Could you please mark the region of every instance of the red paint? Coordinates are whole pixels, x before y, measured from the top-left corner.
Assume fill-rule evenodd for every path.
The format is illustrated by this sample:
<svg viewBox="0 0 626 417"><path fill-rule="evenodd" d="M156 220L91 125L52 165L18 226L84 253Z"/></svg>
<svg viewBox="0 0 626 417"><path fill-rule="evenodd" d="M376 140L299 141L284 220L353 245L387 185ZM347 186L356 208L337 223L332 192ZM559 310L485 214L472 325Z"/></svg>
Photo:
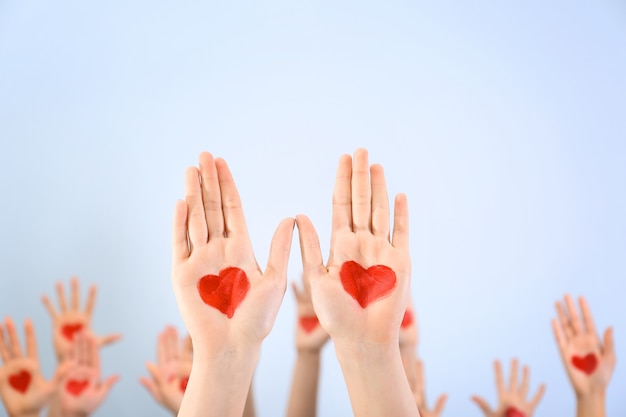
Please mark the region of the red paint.
<svg viewBox="0 0 626 417"><path fill-rule="evenodd" d="M396 285L396 276L394 271L389 267L382 265L378 265L372 266L366 269L354 261L347 261L342 266L340 272L340 277L344 290L354 298L362 308L366 308L370 303L374 302L390 293Z"/></svg>
<svg viewBox="0 0 626 417"><path fill-rule="evenodd" d="M61 332L64 337L69 341L72 341L74 337L75 333L81 331L83 327L83 323L76 323L72 324L66 324L61 328Z"/></svg>
<svg viewBox="0 0 626 417"><path fill-rule="evenodd" d="M314 331L317 326L319 325L319 321L317 317L318 316L305 316L299 318L299 323L300 325L306 333L310 333Z"/></svg>
<svg viewBox="0 0 626 417"><path fill-rule="evenodd" d="M525 417L525 414L519 410L514 407L508 407L505 412L505 416L508 417Z"/></svg>
<svg viewBox="0 0 626 417"><path fill-rule="evenodd" d="M404 328L406 328L412 325L414 321L413 315L411 311L410 310L406 310L403 319L401 323L401 327Z"/></svg>
<svg viewBox="0 0 626 417"><path fill-rule="evenodd" d="M9 375L9 378L8 378L10 386L17 391L23 394L27 391L30 384L32 378L30 372L23 370L15 374Z"/></svg>
<svg viewBox="0 0 626 417"><path fill-rule="evenodd" d="M588 375L592 374L595 370L598 364L598 361L596 355L592 353L590 353L583 357L579 356L573 356L571 360L574 367Z"/></svg>
<svg viewBox="0 0 626 417"><path fill-rule="evenodd" d="M180 390L184 393L186 390L188 383L189 377L183 377L185 378L181 378L179 386Z"/></svg>
<svg viewBox="0 0 626 417"><path fill-rule="evenodd" d="M200 296L205 303L219 310L229 318L232 318L237 308L244 299L250 287L250 284L246 274L243 270L235 267L228 267L219 272L219 275L207 275L199 279L197 286Z"/></svg>
<svg viewBox="0 0 626 417"><path fill-rule="evenodd" d="M87 388L89 384L89 380L69 380L66 385L66 391L70 393L70 394L74 396L78 396Z"/></svg>

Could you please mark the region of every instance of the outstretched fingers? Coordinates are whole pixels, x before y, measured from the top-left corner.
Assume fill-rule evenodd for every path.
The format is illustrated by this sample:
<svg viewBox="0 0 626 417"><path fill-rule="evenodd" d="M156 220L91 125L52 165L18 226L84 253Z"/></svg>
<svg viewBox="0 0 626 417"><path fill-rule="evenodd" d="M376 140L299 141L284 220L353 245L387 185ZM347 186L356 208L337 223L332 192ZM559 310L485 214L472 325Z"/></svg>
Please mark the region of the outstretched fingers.
<svg viewBox="0 0 626 417"><path fill-rule="evenodd" d="M350 155L342 155L339 161L334 186L332 202L332 232L352 230L352 202L351 189L352 167L352 159Z"/></svg>
<svg viewBox="0 0 626 417"><path fill-rule="evenodd" d="M360 148L355 151L352 169L351 198L352 200L352 229L354 232L371 230L371 218L372 192L370 178L368 156L367 150Z"/></svg>
<svg viewBox="0 0 626 417"><path fill-rule="evenodd" d="M371 224L372 233L376 236L381 236L389 240L390 234L390 216L389 201L383 167L378 164L374 164L370 168L372 195L371 208L372 226Z"/></svg>
<svg viewBox="0 0 626 417"><path fill-rule="evenodd" d="M286 218L278 225L271 242L268 261L264 276L268 276L272 278L281 280L286 283L288 260L290 253L293 234L293 230L295 226L295 219L291 218Z"/></svg>
<svg viewBox="0 0 626 417"><path fill-rule="evenodd" d="M394 220L392 241L392 245L397 248L407 251L409 250L409 216L408 203L406 195L401 193L396 196L394 203Z"/></svg>
<svg viewBox="0 0 626 417"><path fill-rule="evenodd" d="M441 395L440 395L435 404L435 407L433 413L439 417L442 413L448 398L447 394L443 394Z"/></svg>
<svg viewBox="0 0 626 417"><path fill-rule="evenodd" d="M209 239L224 237L224 215L222 207L222 199L217 169L213 155L207 152L202 152L199 157L200 174L202 181L202 195L207 226L208 228Z"/></svg>
<svg viewBox="0 0 626 417"><path fill-rule="evenodd" d="M24 324L25 332L26 354L28 357L36 361L38 360L38 356L37 347L36 337L34 327L31 320L27 319Z"/></svg>
<svg viewBox="0 0 626 417"><path fill-rule="evenodd" d="M247 236L247 228L241 200L237 188L230 170L225 160L221 158L216 158L215 162L218 178L221 197L221 202L224 219L224 228L226 236L244 235Z"/></svg>
<svg viewBox="0 0 626 417"><path fill-rule="evenodd" d="M542 383L533 397L530 403L533 410L536 408L542 399L544 394L546 390L546 385Z"/></svg>

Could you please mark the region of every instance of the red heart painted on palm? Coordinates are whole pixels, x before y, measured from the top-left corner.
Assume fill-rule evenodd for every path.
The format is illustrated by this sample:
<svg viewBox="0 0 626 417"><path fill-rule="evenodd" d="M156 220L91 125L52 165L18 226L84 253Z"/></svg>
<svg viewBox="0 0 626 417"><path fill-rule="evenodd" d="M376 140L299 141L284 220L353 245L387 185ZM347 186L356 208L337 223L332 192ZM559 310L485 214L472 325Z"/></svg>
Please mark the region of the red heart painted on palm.
<svg viewBox="0 0 626 417"><path fill-rule="evenodd" d="M75 323L71 324L66 324L62 326L61 331L62 335L69 341L72 341L74 337L75 333L81 331L83 327L83 323Z"/></svg>
<svg viewBox="0 0 626 417"><path fill-rule="evenodd" d="M181 378L179 386L180 390L184 393L186 390L188 383L189 377L183 377L185 378Z"/></svg>
<svg viewBox="0 0 626 417"><path fill-rule="evenodd" d="M69 380L66 385L66 391L70 393L70 394L74 396L78 396L87 388L89 384L89 380Z"/></svg>
<svg viewBox="0 0 626 417"><path fill-rule="evenodd" d="M315 316L305 316L299 318L299 323L300 325L306 333L310 333L319 325L319 321L317 317Z"/></svg>
<svg viewBox="0 0 626 417"><path fill-rule="evenodd" d="M505 414L506 417L525 417L525 414L519 410L514 407L510 407L506 409Z"/></svg>
<svg viewBox="0 0 626 417"><path fill-rule="evenodd" d="M596 355L592 353L590 353L583 357L579 356L573 356L571 360L574 367L578 369L588 375L592 374L595 370L598 364L598 361Z"/></svg>
<svg viewBox="0 0 626 417"><path fill-rule="evenodd" d="M232 318L237 308L244 299L250 287L250 284L246 274L243 270L235 267L228 267L219 272L219 275L207 275L199 279L197 286L200 296L205 303L217 309L229 318Z"/></svg>
<svg viewBox="0 0 626 417"><path fill-rule="evenodd" d="M390 293L396 285L396 276L394 271L389 267L382 265L375 265L366 269L354 261L347 261L342 266L340 272L341 282L345 291L353 297L359 304L362 308L366 308L370 303L374 302Z"/></svg>
<svg viewBox="0 0 626 417"><path fill-rule="evenodd" d="M401 323L401 327L404 328L406 328L412 325L414 320L412 312L410 310L406 310L403 319Z"/></svg>
<svg viewBox="0 0 626 417"><path fill-rule="evenodd" d="M9 383L13 389L23 394L27 391L31 381L31 375L27 370L23 370L18 373L9 375Z"/></svg>

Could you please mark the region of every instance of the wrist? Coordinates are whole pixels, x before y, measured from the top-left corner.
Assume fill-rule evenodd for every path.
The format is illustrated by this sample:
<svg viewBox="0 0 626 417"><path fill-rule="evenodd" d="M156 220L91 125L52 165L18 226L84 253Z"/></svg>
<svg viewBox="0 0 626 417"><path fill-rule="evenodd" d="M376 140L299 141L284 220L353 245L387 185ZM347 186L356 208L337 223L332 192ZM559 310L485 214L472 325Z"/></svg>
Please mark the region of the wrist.
<svg viewBox="0 0 626 417"><path fill-rule="evenodd" d="M576 396L577 400L577 406L578 416L593 417L602 417L606 415L605 410L605 392L604 390L600 392L595 392L584 394L580 394L578 392Z"/></svg>
<svg viewBox="0 0 626 417"><path fill-rule="evenodd" d="M361 343L336 343L335 346L336 355L340 363L345 363L348 365L352 363L359 364L367 364L373 366L380 364L386 364L391 359L400 359L400 352L396 343L384 344L372 344L360 342Z"/></svg>
<svg viewBox="0 0 626 417"><path fill-rule="evenodd" d="M9 414L9 417L38 417L40 416L40 412L38 411L34 412L23 413L13 414Z"/></svg>

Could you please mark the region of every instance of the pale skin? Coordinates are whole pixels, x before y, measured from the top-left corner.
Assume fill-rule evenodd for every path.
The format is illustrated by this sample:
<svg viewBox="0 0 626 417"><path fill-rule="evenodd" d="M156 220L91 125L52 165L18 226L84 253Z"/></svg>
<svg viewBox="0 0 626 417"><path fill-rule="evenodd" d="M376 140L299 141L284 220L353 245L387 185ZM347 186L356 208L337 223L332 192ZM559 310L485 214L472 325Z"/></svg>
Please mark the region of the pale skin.
<svg viewBox="0 0 626 417"><path fill-rule="evenodd" d="M522 369L521 382L518 375L519 367L518 359L511 360L511 368L508 385L505 383L505 379L500 361L494 361L494 369L498 398L498 402L495 408L491 407L484 398L477 396L472 396L472 401L482 410L486 417L505 417L507 409L512 407L522 413L524 417L532 417L545 392L545 385L542 383L533 396L529 399L530 377L530 370L526 365Z"/></svg>
<svg viewBox="0 0 626 417"><path fill-rule="evenodd" d="M117 374L101 380L100 356L97 339L92 335L81 331L74 339L68 358L73 365L64 376L58 389L60 412L61 417L86 417L94 413L104 401L112 388L120 378ZM84 388L78 393L72 393L69 387L73 384L84 384Z"/></svg>
<svg viewBox="0 0 626 417"><path fill-rule="evenodd" d="M53 329L52 333L53 337L53 344L58 361L61 362L67 355L71 349L72 340L63 334L64 327L81 326L80 330L91 333L91 321L97 293L96 285L90 287L85 306L81 309L80 302L79 280L74 276L70 282L70 300L68 304L62 282L56 283L56 290L58 301L58 310L54 307L50 299L47 295L42 296L42 301L52 319ZM95 338L99 346L109 345L121 339L121 335L117 333Z"/></svg>
<svg viewBox="0 0 626 417"><path fill-rule="evenodd" d="M443 394L438 397L433 408L428 407L425 390L426 384L424 374L424 368L422 360L416 360L415 366L416 370L416 385L412 387L418 409L421 417L439 417L442 415L447 399L447 394Z"/></svg>
<svg viewBox="0 0 626 417"><path fill-rule="evenodd" d="M146 367L150 374L150 378L146 377L139 378L141 383L158 403L174 415L178 413L184 392L180 385L188 378L191 371L193 353L191 339L187 337L181 340L175 327L167 326L159 335L157 343L157 363L147 362Z"/></svg>
<svg viewBox="0 0 626 417"><path fill-rule="evenodd" d="M199 156L199 167L188 167L185 176L185 200L176 202L173 223L173 257L172 282L179 309L193 342L194 360L189 380L179 413L181 417L202 416L242 416L262 342L272 328L286 289L287 281L287 265L295 220L287 217L278 226L272 240L267 267L262 272L255 258L248 232L240 198L231 173L225 161L205 152ZM227 267L237 267L244 271L250 284L247 294L231 318L204 302L197 291L200 278L209 274L216 275Z"/></svg>
<svg viewBox="0 0 626 417"><path fill-rule="evenodd" d="M25 334L25 352L22 350L14 323L11 318L6 318L3 326L0 322L0 355L3 364L0 368L0 396L9 416L14 417L28 417L39 416L41 411L49 402L63 374L67 372L69 363L62 367L58 368L56 373L50 381L46 380L41 373L39 365L35 332L31 321L27 319L24 326ZM11 379L23 375L24 371L31 377L26 390L22 392L15 389L10 383Z"/></svg>
<svg viewBox="0 0 626 417"><path fill-rule="evenodd" d="M601 341L596 329L590 307L584 297L579 297L580 315L574 301L571 296L565 294L564 301L556 302L557 318L552 320L552 327L563 364L576 395L578 417L606 417L605 403L606 391L616 365L615 349L612 328L607 328L604 333L604 337ZM597 367L590 375L573 366L572 357L577 356L582 357L591 353L597 358Z"/></svg>
<svg viewBox="0 0 626 417"><path fill-rule="evenodd" d="M417 355L416 355L418 340L418 331L417 318L412 303L409 303L409 307L407 307L405 314L409 314L414 318L410 325L404 327L400 326L399 337L399 345L403 366L411 389L414 393L419 389L418 385L417 360Z"/></svg>
<svg viewBox="0 0 626 417"><path fill-rule="evenodd" d="M389 200L382 166L376 164L369 167L367 150L358 148L353 157L345 155L340 158L333 195L332 226L330 254L326 265L323 259L317 234L310 220L305 215L298 215L296 219L299 232L304 274L309 277L312 301L321 325L332 338L348 389L354 415L358 417L387 415L400 416L419 416L418 410L404 371L398 346L400 325L408 302L411 271L409 245L408 204L403 193L395 198L393 233L391 237ZM396 282L391 291L364 308L343 288L339 272L346 261L353 261L365 268L382 264L395 272Z"/></svg>
<svg viewBox="0 0 626 417"><path fill-rule="evenodd" d="M312 302L307 279L303 276L303 285L301 289L294 283L292 287L297 304L297 316L295 332L295 343L297 352L296 363L294 368L287 412L287 417L315 417L317 413L317 397L319 381L320 363L320 351L330 338L328 334L319 324L311 331L307 331L300 323L301 317L306 319L316 317Z"/></svg>

